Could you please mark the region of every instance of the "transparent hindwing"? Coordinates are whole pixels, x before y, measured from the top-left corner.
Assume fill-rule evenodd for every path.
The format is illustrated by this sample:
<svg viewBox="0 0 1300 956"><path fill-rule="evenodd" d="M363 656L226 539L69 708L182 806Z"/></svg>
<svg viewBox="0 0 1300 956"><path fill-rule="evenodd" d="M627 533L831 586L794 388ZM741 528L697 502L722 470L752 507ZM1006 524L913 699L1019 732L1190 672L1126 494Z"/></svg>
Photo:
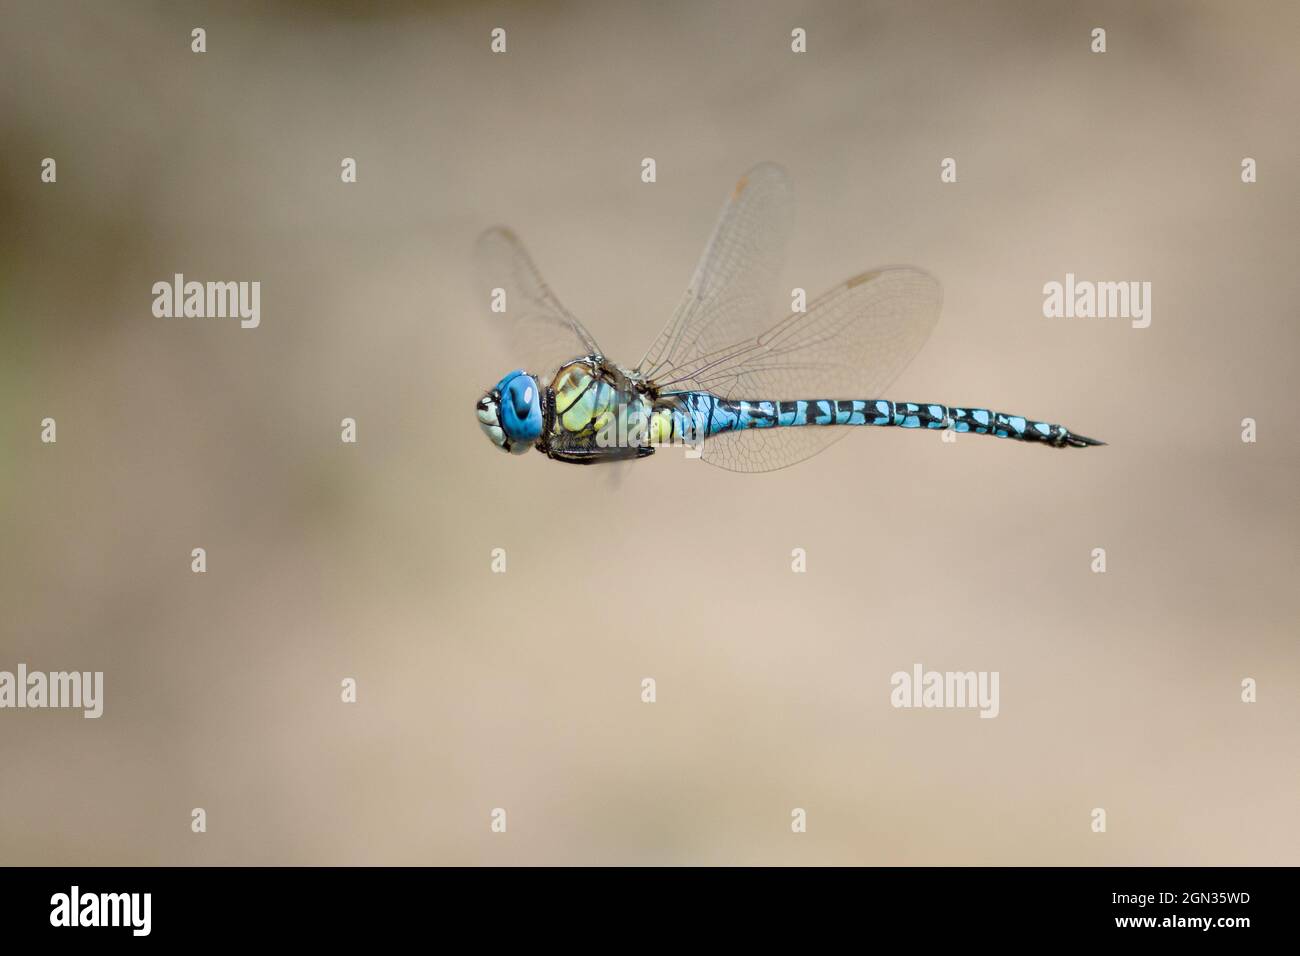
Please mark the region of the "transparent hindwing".
<svg viewBox="0 0 1300 956"><path fill-rule="evenodd" d="M758 400L829 399L883 399L885 390L922 347L938 319L942 298L941 285L929 274L909 266L880 268L855 277L811 303L805 313L794 313L757 336L699 354L683 365L685 371L670 384L656 383L675 390L706 390L727 398ZM721 434L704 442L702 459L729 470L751 472L780 469L817 454L849 432L847 427L809 425Z"/></svg>
<svg viewBox="0 0 1300 956"><path fill-rule="evenodd" d="M789 178L779 166L764 163L743 176L723 210L681 304L637 369L664 391L704 390L729 398L765 400L878 398L920 349L936 324L943 296L938 282L924 271L908 266L885 267L860 274L809 304L806 310L771 324L774 285L789 231L792 194ZM755 430L721 435L704 442L703 459L722 468L749 472L779 469L810 457L845 435L848 429L831 425Z"/></svg>

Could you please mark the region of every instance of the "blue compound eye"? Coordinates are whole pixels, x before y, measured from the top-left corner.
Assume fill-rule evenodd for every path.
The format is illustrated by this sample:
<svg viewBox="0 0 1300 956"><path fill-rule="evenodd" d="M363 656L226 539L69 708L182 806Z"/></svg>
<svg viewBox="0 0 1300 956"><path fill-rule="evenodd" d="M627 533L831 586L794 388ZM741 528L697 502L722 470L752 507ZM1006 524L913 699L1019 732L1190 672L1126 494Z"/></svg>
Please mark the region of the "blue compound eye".
<svg viewBox="0 0 1300 956"><path fill-rule="evenodd" d="M501 394L501 425L510 440L517 443L534 443L542 434L542 419L540 397L536 379L520 371L507 376L498 387Z"/></svg>

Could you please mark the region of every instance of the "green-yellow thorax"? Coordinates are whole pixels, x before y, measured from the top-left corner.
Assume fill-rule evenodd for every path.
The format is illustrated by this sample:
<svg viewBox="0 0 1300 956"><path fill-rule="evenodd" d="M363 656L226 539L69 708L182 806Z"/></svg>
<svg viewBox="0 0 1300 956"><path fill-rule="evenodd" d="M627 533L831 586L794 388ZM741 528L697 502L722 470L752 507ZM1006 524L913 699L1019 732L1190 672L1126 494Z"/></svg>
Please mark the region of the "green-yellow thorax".
<svg viewBox="0 0 1300 956"><path fill-rule="evenodd" d="M672 433L671 407L664 405L657 406L647 393L637 390L623 373L617 370L597 366L589 359L581 359L561 367L553 380L554 412L550 435L552 441L563 445L578 441L594 441L599 436L633 435L633 445L666 441Z"/></svg>

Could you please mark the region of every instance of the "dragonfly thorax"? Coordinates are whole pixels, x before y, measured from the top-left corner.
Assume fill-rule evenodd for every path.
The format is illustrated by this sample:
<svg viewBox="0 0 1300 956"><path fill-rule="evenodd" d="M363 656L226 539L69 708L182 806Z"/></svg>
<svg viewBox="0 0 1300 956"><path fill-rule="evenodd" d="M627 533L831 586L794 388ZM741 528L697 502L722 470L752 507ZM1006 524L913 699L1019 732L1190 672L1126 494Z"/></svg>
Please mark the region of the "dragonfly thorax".
<svg viewBox="0 0 1300 956"><path fill-rule="evenodd" d="M669 434L671 410L667 405L660 407L656 392L640 377L608 361L602 355L594 354L574 359L560 367L547 390L544 408L545 432L539 445L551 458L584 464L646 456L654 450L651 446L659 436Z"/></svg>

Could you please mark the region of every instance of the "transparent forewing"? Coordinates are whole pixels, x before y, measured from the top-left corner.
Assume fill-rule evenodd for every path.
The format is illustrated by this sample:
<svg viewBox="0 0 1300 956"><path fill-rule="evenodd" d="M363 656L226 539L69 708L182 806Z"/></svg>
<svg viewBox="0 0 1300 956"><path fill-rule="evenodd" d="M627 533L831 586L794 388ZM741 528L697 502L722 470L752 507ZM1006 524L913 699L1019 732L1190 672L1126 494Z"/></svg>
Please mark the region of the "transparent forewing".
<svg viewBox="0 0 1300 956"><path fill-rule="evenodd" d="M676 377L655 381L666 390L707 390L728 398L763 400L884 398L884 390L919 351L936 323L942 300L941 286L932 276L918 269L904 266L883 268L859 275L811 303L805 313L794 313L760 335L695 356ZM806 426L753 430L717 436L704 442L703 459L724 468L747 472L775 470L808 458L844 436L850 429L845 426Z"/></svg>
<svg viewBox="0 0 1300 956"><path fill-rule="evenodd" d="M479 292L484 308L490 309L504 295L504 312L492 315L505 332L512 363L535 375L547 375L570 358L600 352L594 339L578 319L569 313L550 290L518 237L510 229L495 227L484 232L475 243L475 255Z"/></svg>
<svg viewBox="0 0 1300 956"><path fill-rule="evenodd" d="M689 285L676 311L636 369L645 377L658 380L676 378L694 357L755 334L770 324L774 316L775 287L790 229L793 192L788 174L778 165L763 163L750 170L737 183L722 212Z"/></svg>

